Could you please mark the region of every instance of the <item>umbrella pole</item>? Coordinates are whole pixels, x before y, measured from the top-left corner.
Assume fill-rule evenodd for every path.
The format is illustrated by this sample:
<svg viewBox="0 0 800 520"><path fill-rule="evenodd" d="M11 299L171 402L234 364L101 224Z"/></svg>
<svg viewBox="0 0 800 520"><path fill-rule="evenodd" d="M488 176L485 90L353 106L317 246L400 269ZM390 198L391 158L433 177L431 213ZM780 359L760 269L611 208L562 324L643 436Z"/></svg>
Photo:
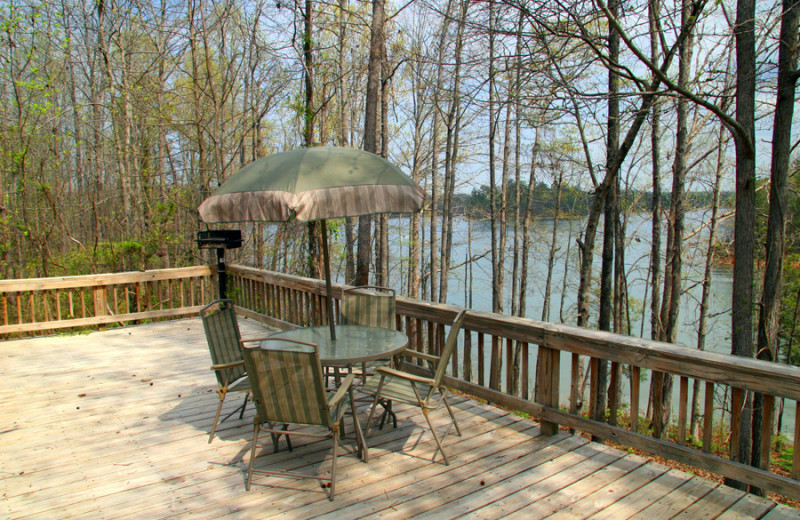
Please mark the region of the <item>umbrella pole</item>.
<svg viewBox="0 0 800 520"><path fill-rule="evenodd" d="M336 341L333 306L333 301L329 255L327 226L325 220L320 220L321 224L323 257L324 270L326 286L327 304L327 312L331 339Z"/></svg>

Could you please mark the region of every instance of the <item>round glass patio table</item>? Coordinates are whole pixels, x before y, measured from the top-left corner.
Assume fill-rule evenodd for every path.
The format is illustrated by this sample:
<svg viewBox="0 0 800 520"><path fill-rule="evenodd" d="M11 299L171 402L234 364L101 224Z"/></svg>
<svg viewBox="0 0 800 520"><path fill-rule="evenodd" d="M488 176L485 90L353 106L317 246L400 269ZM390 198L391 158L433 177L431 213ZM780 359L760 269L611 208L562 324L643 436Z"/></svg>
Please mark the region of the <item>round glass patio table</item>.
<svg viewBox="0 0 800 520"><path fill-rule="evenodd" d="M305 327L274 333L270 338L288 339L316 344L322 366L348 367L354 364L371 361L389 359L399 354L406 348L408 341L406 335L399 331L383 328L360 325L335 325L336 340L331 340L329 325L321 326Z"/></svg>

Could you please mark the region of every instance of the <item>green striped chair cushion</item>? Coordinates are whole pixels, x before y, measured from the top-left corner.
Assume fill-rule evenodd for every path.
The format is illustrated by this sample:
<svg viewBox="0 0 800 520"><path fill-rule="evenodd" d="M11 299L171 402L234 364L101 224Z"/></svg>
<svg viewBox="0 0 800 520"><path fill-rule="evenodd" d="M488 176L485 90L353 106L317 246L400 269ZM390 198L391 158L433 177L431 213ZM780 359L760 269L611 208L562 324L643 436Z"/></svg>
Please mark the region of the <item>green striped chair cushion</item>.
<svg viewBox="0 0 800 520"><path fill-rule="evenodd" d="M213 365L222 365L242 361L240 342L240 333L234 307L229 304L221 304L218 308L202 315L202 319ZM215 371L220 386L224 386L228 382L237 380L245 375L245 366L238 366L225 371Z"/></svg>
<svg viewBox="0 0 800 520"><path fill-rule="evenodd" d="M327 400L323 384L322 372L316 346L294 344L286 341L286 345L244 349L244 355L251 383L253 395L259 418L264 422L285 423L330 426L337 421L328 410Z"/></svg>

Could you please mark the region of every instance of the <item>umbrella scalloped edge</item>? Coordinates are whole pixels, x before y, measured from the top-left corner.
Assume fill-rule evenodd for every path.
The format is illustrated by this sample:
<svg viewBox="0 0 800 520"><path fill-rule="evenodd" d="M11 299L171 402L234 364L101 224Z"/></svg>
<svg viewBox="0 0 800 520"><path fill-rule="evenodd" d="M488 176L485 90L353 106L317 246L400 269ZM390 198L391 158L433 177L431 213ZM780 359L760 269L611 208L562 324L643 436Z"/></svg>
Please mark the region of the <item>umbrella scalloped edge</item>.
<svg viewBox="0 0 800 520"><path fill-rule="evenodd" d="M300 221L309 221L385 213L412 213L420 210L425 198L424 190L415 185L370 185L366 186L347 186L305 191L298 194L274 191L241 192L213 195L204 201L198 209L202 220L207 223L256 221L283 222L295 218Z"/></svg>

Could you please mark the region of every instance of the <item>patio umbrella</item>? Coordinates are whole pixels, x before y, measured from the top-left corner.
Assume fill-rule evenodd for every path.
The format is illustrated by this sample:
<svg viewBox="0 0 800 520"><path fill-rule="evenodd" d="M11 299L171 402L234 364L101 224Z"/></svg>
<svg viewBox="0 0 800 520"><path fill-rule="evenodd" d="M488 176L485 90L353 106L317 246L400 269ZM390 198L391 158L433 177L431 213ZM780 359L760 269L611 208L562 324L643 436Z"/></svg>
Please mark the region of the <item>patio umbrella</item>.
<svg viewBox="0 0 800 520"><path fill-rule="evenodd" d="M425 196L423 190L398 168L378 155L355 149L339 147L309 147L270 155L250 163L227 179L214 193L202 202L198 209L202 220L207 223L262 222L312 221L386 213L412 213L421 209ZM328 299L327 303L331 337L335 339L329 254L326 225L322 224L323 262Z"/></svg>

